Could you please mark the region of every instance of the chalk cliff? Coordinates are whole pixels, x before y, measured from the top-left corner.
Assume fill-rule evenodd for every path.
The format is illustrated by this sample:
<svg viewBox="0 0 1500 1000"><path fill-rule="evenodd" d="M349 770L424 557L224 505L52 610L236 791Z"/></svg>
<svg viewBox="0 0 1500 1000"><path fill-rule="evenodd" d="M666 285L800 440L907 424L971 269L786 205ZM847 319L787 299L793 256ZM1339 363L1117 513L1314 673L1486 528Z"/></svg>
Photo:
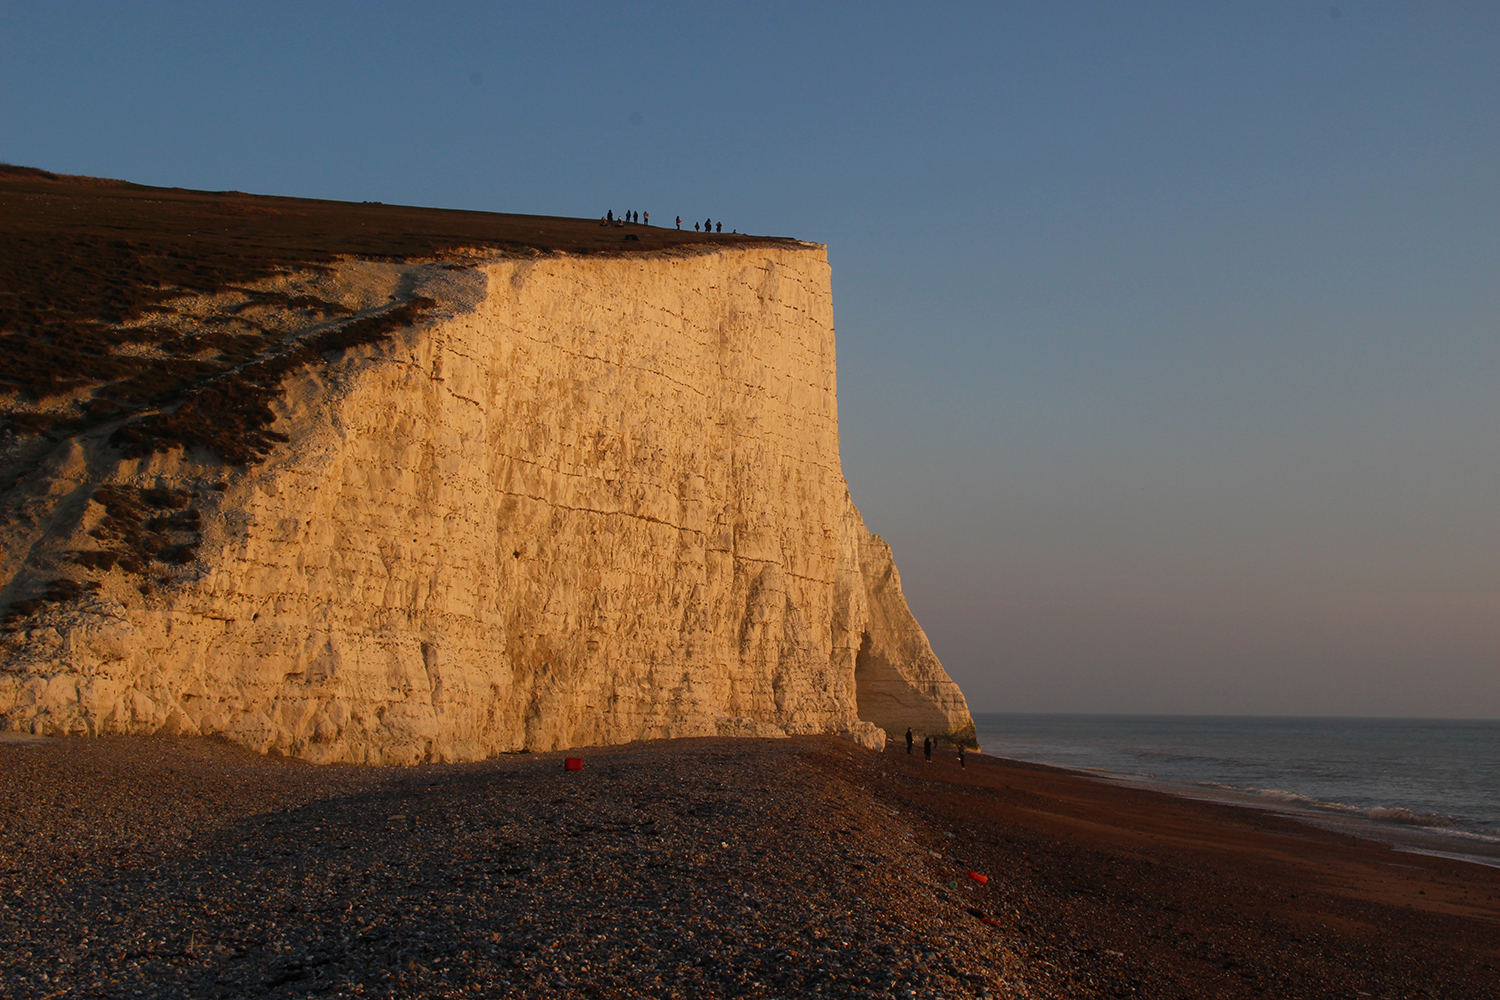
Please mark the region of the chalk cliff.
<svg viewBox="0 0 1500 1000"><path fill-rule="evenodd" d="M260 463L233 467L197 445L136 454L106 427L56 441L29 437L9 447L0 548L0 605L14 608L0 643L0 728L43 733L202 733L319 762L408 763L669 736L841 732L870 745L906 729L972 740L970 713L906 606L888 547L865 527L840 473L830 272L822 247L793 244L596 258L562 254L401 264L351 260L266 280L254 288L174 302L182 322L318 299L360 318L417 302L410 324L325 364L292 371L272 406L280 441Z"/></svg>

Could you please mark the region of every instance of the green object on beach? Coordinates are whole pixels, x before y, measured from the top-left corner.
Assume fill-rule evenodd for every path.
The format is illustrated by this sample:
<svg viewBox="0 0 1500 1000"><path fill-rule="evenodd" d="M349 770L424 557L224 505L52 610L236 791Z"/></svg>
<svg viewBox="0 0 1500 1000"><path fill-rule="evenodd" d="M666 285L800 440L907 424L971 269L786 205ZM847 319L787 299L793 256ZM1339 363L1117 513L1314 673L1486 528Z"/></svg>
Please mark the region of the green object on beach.
<svg viewBox="0 0 1500 1000"><path fill-rule="evenodd" d="M958 882L955 880L950 880L947 886L951 889L958 889Z"/></svg>

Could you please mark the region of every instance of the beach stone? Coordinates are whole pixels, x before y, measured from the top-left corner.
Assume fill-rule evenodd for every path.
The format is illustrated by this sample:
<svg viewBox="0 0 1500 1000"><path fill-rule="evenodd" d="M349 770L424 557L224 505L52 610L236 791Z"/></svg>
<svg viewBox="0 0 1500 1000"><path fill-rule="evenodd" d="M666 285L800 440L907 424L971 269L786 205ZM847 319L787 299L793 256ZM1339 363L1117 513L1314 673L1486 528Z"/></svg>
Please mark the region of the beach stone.
<svg viewBox="0 0 1500 1000"><path fill-rule="evenodd" d="M284 442L261 465L228 467L209 452L176 450L123 461L101 435L68 439L38 461L33 444L4 459L6 529L0 536L0 598L33 598L61 577L96 586L26 613L0 636L0 728L40 734L150 733L219 735L253 749L317 761L402 765L662 737L834 733L875 750L910 726L925 735L973 740L969 709L907 607L889 546L866 528L840 471L832 294L825 248L788 244L604 258L566 256L408 263L354 261L265 281L261 289L340 302L357 315L412 295L436 302L412 327L291 376L273 405ZM150 518L192 527L186 561L147 574L88 567L106 511L94 495L102 484L147 491ZM179 318L234 307L224 294L175 301Z"/></svg>

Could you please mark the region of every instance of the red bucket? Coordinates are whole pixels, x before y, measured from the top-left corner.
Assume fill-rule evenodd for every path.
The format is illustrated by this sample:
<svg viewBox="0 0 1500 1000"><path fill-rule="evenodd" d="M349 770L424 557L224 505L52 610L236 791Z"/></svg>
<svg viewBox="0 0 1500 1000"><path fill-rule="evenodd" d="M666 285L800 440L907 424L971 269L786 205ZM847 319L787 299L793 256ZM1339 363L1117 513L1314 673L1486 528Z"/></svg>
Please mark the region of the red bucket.
<svg viewBox="0 0 1500 1000"><path fill-rule="evenodd" d="M565 768L569 771L581 771L583 767L583 762L581 758L567 758L565 761Z"/></svg>

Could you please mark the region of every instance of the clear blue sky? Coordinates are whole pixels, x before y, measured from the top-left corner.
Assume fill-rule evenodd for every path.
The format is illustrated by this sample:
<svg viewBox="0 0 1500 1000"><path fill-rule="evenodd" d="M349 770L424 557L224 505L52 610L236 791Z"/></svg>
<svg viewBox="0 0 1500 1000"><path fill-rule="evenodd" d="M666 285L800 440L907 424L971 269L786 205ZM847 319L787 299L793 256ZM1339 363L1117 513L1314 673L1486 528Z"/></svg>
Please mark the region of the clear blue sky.
<svg viewBox="0 0 1500 1000"><path fill-rule="evenodd" d="M834 271L844 469L869 526L892 542L912 607L976 710L1500 716L1500 4L1323 3L645 4L7 4L0 8L0 160L160 185L575 216L632 208L828 243Z"/></svg>

